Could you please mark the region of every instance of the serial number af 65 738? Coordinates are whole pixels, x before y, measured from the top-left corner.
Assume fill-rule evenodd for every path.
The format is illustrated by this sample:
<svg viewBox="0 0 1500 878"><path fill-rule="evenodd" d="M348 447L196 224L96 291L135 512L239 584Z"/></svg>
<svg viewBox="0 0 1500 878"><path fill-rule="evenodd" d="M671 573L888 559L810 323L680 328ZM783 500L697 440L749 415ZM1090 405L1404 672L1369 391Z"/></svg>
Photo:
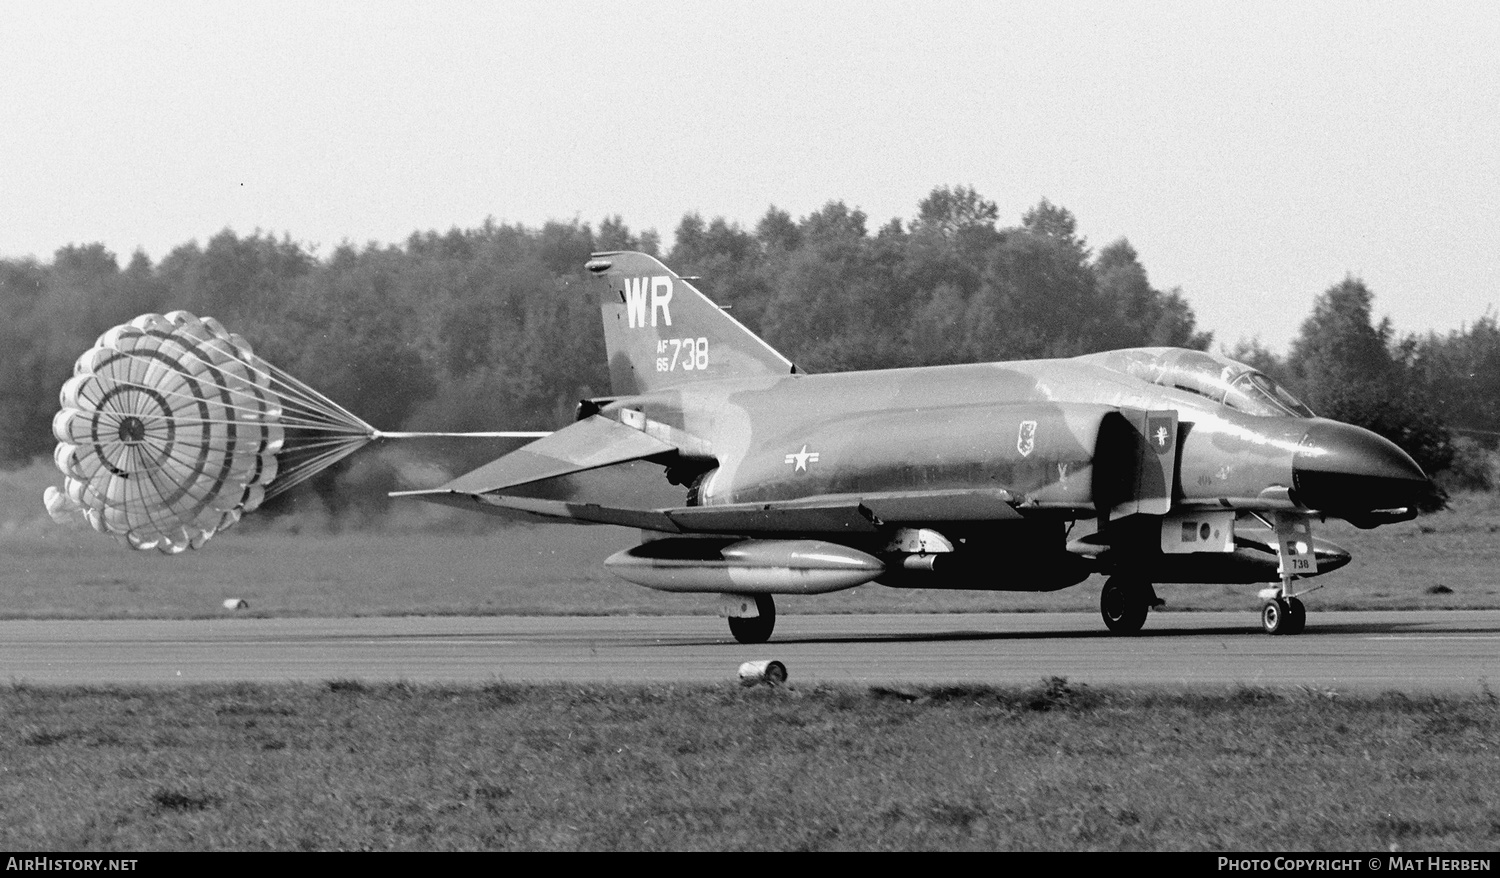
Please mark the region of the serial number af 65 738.
<svg viewBox="0 0 1500 878"><path fill-rule="evenodd" d="M684 338L660 339L657 344L656 372L706 370L709 366L708 338L704 337Z"/></svg>

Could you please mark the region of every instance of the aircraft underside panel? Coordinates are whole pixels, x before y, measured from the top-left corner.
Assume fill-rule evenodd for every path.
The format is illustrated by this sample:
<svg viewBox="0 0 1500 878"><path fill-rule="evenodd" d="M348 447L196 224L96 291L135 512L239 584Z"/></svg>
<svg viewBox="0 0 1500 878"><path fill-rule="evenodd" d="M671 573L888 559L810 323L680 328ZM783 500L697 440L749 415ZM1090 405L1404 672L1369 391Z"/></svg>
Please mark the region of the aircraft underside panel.
<svg viewBox="0 0 1500 878"><path fill-rule="evenodd" d="M1335 543L1315 536L1305 527L1296 533L1301 545L1289 550L1285 538L1273 528L1241 520L1233 522L1231 541L1223 543L1222 520L1199 515L1172 516L1160 523L1148 517L1130 518L1115 524L1128 530L1117 534L1115 547L1098 554L1099 572L1128 574L1151 582L1248 584L1280 581L1284 555L1290 551L1294 557L1304 561L1291 575L1297 579L1315 576L1341 568L1350 561L1350 554ZM1174 533L1180 541L1188 539L1184 532L1189 524L1196 524L1196 533L1190 536L1201 544L1190 552L1176 546L1169 552L1165 545ZM1164 546L1158 552L1148 547L1147 533L1159 533Z"/></svg>

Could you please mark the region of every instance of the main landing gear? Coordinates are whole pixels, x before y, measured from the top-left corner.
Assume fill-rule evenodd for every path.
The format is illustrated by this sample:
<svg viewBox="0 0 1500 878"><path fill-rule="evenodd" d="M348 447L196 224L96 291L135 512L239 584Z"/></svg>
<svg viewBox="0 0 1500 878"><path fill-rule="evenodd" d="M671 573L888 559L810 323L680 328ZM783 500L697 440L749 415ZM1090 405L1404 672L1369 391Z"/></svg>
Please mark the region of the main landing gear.
<svg viewBox="0 0 1500 878"><path fill-rule="evenodd" d="M1166 602L1157 596L1151 583L1146 581L1117 574L1107 580L1101 593L1101 614L1107 628L1115 634L1132 634L1138 632L1143 626L1150 609L1161 606Z"/></svg>
<svg viewBox="0 0 1500 878"><path fill-rule="evenodd" d="M736 641L743 644L756 644L768 642L775 625L775 605L772 596L767 593L744 597L744 603L748 604L752 598L757 616L738 616L731 613L728 617L729 628Z"/></svg>

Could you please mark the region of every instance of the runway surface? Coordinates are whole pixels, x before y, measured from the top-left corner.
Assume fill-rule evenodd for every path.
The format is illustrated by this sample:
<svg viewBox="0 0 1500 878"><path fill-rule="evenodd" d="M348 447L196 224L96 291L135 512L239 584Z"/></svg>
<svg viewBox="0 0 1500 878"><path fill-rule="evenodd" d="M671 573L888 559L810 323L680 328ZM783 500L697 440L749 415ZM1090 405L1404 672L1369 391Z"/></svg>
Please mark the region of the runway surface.
<svg viewBox="0 0 1500 878"><path fill-rule="evenodd" d="M1256 613L1156 613L1135 637L1111 636L1094 613L781 616L772 643L747 647L731 640L723 619L711 616L617 617L384 617L347 619L277 619L232 617L210 620L0 621L0 679L36 684L166 684L349 680L467 683L489 682L706 683L733 680L742 661L773 658L787 665L792 683L919 684L959 682L1026 685L1054 675L1093 685L1313 687L1343 691L1465 692L1500 691L1500 611L1317 612L1303 635L1274 637L1260 633Z"/></svg>

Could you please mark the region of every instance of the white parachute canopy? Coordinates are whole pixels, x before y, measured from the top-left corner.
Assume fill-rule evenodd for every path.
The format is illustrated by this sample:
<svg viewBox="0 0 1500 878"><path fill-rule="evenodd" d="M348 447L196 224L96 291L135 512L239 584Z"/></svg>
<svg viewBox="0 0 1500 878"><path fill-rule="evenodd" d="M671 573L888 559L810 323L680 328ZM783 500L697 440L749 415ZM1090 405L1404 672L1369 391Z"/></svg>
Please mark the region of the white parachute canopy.
<svg viewBox="0 0 1500 878"><path fill-rule="evenodd" d="M61 388L61 407L52 424L58 444L53 458L66 479L63 488L49 487L44 495L47 509L55 520L83 517L96 529L136 549L154 549L170 554L197 547L269 498L307 479L383 434L317 391L253 354L250 344L215 321L176 310L165 315L147 314L108 331L75 363L74 374Z"/></svg>

